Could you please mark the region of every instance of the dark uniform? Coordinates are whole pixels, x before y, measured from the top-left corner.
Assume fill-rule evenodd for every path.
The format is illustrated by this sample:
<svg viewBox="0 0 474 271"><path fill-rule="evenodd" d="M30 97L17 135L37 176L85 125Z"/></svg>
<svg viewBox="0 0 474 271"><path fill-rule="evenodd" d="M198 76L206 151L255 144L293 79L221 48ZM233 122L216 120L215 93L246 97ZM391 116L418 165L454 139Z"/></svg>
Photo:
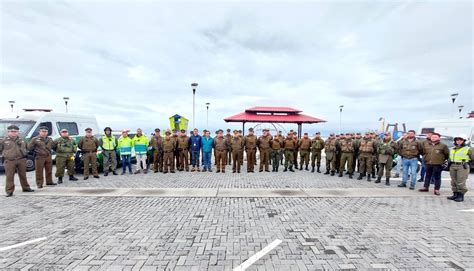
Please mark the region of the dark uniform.
<svg viewBox="0 0 474 271"><path fill-rule="evenodd" d="M347 169L349 174L349 178L352 178L353 174L352 168L354 150L355 150L353 141L350 134L346 134L346 138L345 138L339 142L341 151L341 156L339 172L339 177L342 177L347 162Z"/></svg>
<svg viewBox="0 0 474 271"><path fill-rule="evenodd" d="M83 155L84 167L83 175L84 173L84 180L87 180L89 175L89 164L91 164L92 171L94 178L99 178L98 174L97 155L97 149L99 146L99 141L93 136L88 136L86 135L79 140L78 146ZM86 131L91 131L93 130L87 127Z"/></svg>
<svg viewBox="0 0 474 271"><path fill-rule="evenodd" d="M272 139L273 138L269 135L262 135L264 136L260 136L257 142L258 148L259 148L260 158L260 163L259 170L261 173L264 169L267 172L269 172L270 147L270 143ZM264 128L264 132L268 132L268 130ZM278 161L276 164L277 164L278 167Z"/></svg>
<svg viewBox="0 0 474 271"><path fill-rule="evenodd" d="M42 188L44 184L44 177L46 177L46 185L57 185L53 182L52 173L53 162L52 157L52 150L53 140L47 134L43 137L39 135L31 139L28 145L28 150L34 152L35 163L36 183L38 188ZM48 127L41 127L40 130L48 131Z"/></svg>
<svg viewBox="0 0 474 271"><path fill-rule="evenodd" d="M158 172L163 172L163 152L161 148L162 146L162 141L163 139L160 134L160 129L155 129L155 133L153 137L151 139L149 145L152 147L153 151L153 169L155 173Z"/></svg>
<svg viewBox="0 0 474 271"><path fill-rule="evenodd" d="M231 140L231 146L233 165L233 173L238 172L236 173L240 173L242 154L244 147L244 139L239 135L237 130L234 130L234 135Z"/></svg>
<svg viewBox="0 0 474 271"><path fill-rule="evenodd" d="M321 153L325 146L324 140L321 139L319 131L317 134L316 132L316 136L311 142L311 160L312 172L316 171L315 170L315 164L317 167L317 173L321 173L320 169L321 163L321 157L322 157Z"/></svg>
<svg viewBox="0 0 474 271"><path fill-rule="evenodd" d="M220 172L225 173L225 170L227 158L227 153L230 147L230 146L227 140L223 137L218 135L214 140L213 144L214 150L216 154L216 165L217 169L216 173ZM218 130L218 134L222 134L222 130Z"/></svg>
<svg viewBox="0 0 474 271"><path fill-rule="evenodd" d="M331 134L329 138L326 140L325 145L326 166L326 170L325 175L331 174L331 176L334 176L337 169L336 166L336 159L337 141L334 135L335 134Z"/></svg>
<svg viewBox="0 0 474 271"><path fill-rule="evenodd" d="M371 182L371 177L373 161L373 157L375 153L375 141L370 138L369 134L365 134L367 135L357 144L356 142L356 148L354 149L357 149L359 154L359 177L356 179L361 180L366 174L367 178L367 181Z"/></svg>
<svg viewBox="0 0 474 271"><path fill-rule="evenodd" d="M177 149L180 157L179 160L180 164L178 166L178 170L181 171L186 170L184 171L189 171L189 166L188 161L189 163L189 156L188 158L189 152L189 138L186 134L184 130L182 132L183 134L178 137L177 140Z"/></svg>
<svg viewBox="0 0 474 271"><path fill-rule="evenodd" d="M254 172L254 168L256 160L256 159L257 137L253 134L253 128L249 128L249 133L244 139L244 143L245 149L247 156L247 172Z"/></svg>
<svg viewBox="0 0 474 271"><path fill-rule="evenodd" d="M272 169L272 172L278 172L279 165L280 165L282 149L283 145L283 141L282 137L278 136L276 136L271 140L270 144L271 148Z"/></svg>
<svg viewBox="0 0 474 271"><path fill-rule="evenodd" d="M0 152L3 156L6 179L5 188L7 198L8 197L12 196L15 189L14 178L15 172L17 172L19 177L23 192L33 192L29 185L27 181L26 172L26 160L27 152L26 145L25 141L18 136L18 134L14 135L10 135L10 133L18 133L19 129L16 125L12 125L7 128L9 130L9 134L6 138L0 139Z"/></svg>
<svg viewBox="0 0 474 271"><path fill-rule="evenodd" d="M393 163L393 156L397 151L397 144L391 138L389 133L386 133L383 141L378 142L376 150L377 154L377 159L379 164L378 169L378 177L375 183L380 183L385 169L386 181L386 185L390 185L391 170Z"/></svg>
<svg viewBox="0 0 474 271"><path fill-rule="evenodd" d="M288 133L288 137L283 141L283 146L285 157L285 167L284 171L285 173L288 169L293 172L294 172L293 167L294 158L293 156L298 144L296 140L292 138L292 133Z"/></svg>
<svg viewBox="0 0 474 271"><path fill-rule="evenodd" d="M309 138L307 133L305 133L303 137L303 138L300 139L298 143L298 147L300 152L300 168L298 169L302 170L304 165L306 170L310 170L308 169L310 157L311 142L312 143L310 138Z"/></svg>
<svg viewBox="0 0 474 271"><path fill-rule="evenodd" d="M174 160L173 156L176 148L176 143L174 137L171 136L171 132L167 131L165 137L162 142L163 157L163 161L164 165L163 172L165 175L169 170L171 173L175 173L174 169L175 167Z"/></svg>
<svg viewBox="0 0 474 271"><path fill-rule="evenodd" d="M52 149L56 152L56 171L55 175L58 179L58 183L62 183L64 175L65 169L66 167L68 172L70 182L71 181L77 181L77 178L74 177L75 169L75 162L74 157L77 150L77 146L75 141L68 137L67 130L63 129L61 132L61 137L54 140Z"/></svg>
<svg viewBox="0 0 474 271"><path fill-rule="evenodd" d="M230 147L229 148L226 152L226 163L229 165L231 165L232 159L232 154L231 147ZM229 129L227 129L227 134L225 135L225 139L228 145L229 146L231 146L231 142L232 136L230 133L231 130Z"/></svg>

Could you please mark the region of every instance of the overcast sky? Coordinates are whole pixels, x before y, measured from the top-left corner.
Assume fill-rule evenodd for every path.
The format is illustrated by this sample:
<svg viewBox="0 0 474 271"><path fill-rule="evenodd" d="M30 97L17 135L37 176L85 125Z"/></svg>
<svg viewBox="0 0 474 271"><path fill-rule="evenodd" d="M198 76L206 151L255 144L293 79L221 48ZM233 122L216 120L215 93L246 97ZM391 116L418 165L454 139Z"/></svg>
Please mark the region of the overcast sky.
<svg viewBox="0 0 474 271"><path fill-rule="evenodd" d="M16 1L1 1L1 85L0 108L1 113L9 111L8 100L15 100L19 108L51 108L58 112L65 112L62 96L71 97L69 109L71 113L96 114L100 127L111 125L113 129L142 127L149 133L154 127L169 128L168 117L177 113L192 119L192 82L199 82L196 98L196 126L202 129L206 126L205 102L210 102L209 115L210 128L240 128L241 124L227 124L222 119L254 106L289 106L300 109L303 113L324 119L328 123L303 126L305 131L339 131L339 105L344 104L342 116L343 130L362 130L379 128L378 117L385 117L388 122L406 122L409 128L417 129L421 120L451 117L452 111L450 93L460 93L455 106L464 105L463 116L473 109L473 5L471 1L402 2L386 1L382 3L356 1L336 2L309 2L305 1L242 3L124 1L119 3L108 1Z"/></svg>

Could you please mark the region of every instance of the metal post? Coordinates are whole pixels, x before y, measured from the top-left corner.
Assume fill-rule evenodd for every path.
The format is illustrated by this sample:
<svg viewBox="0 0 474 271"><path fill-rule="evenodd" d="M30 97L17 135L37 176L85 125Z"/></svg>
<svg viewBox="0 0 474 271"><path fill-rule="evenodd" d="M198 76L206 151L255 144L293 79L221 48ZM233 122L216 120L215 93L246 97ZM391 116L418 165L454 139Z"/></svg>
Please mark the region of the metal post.
<svg viewBox="0 0 474 271"><path fill-rule="evenodd" d="M193 89L193 129L196 128L195 123L195 95L196 89Z"/></svg>

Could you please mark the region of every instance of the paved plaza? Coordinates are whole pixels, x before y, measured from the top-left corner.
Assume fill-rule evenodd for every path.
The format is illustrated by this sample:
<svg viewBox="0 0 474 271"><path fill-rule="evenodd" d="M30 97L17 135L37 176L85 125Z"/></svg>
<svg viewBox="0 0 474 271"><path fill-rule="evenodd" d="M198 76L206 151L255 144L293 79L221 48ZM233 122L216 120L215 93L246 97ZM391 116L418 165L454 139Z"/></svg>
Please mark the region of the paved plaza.
<svg viewBox="0 0 474 271"><path fill-rule="evenodd" d="M34 193L22 193L19 184L13 198L1 197L0 270L7 270L197 270L232 270L276 240L283 241L252 264L247 270L414 270L474 270L474 199L469 192L464 203L456 203L445 199L450 194L448 173L443 173L442 197L396 187L400 182L400 178L393 178L391 186L360 180L336 177L300 170L296 172L262 173L188 173L109 176L85 181L78 175L80 180L38 190ZM31 171L28 175L30 183L35 190L34 175ZM38 240L18 247L14 245L32 240ZM468 186L474 187L472 173ZM2 174L0 184L4 185L5 178Z"/></svg>

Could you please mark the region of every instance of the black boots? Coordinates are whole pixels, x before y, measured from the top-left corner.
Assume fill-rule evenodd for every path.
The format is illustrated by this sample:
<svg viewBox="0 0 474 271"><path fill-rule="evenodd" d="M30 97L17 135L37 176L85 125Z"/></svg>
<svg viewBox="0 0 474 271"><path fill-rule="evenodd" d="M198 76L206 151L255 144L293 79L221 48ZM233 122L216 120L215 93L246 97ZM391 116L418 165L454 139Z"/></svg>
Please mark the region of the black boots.
<svg viewBox="0 0 474 271"><path fill-rule="evenodd" d="M321 173L320 168L320 166L317 166L317 172L320 173ZM314 169L314 168L313 167L313 169Z"/></svg>
<svg viewBox="0 0 474 271"><path fill-rule="evenodd" d="M381 177L378 177L376 181L373 183L380 183L381 181Z"/></svg>
<svg viewBox="0 0 474 271"><path fill-rule="evenodd" d="M453 195L449 197L446 198L449 200L454 200L456 202L463 202L464 200L464 193L457 192L453 192Z"/></svg>
<svg viewBox="0 0 474 271"><path fill-rule="evenodd" d="M449 200L453 200L457 198L459 193L457 192L453 192L453 195L449 197L446 198Z"/></svg>
<svg viewBox="0 0 474 271"><path fill-rule="evenodd" d="M306 165L305 168L306 171L310 170L308 169L308 165ZM314 166L313 168L313 173L314 171Z"/></svg>
<svg viewBox="0 0 474 271"><path fill-rule="evenodd" d="M301 171L303 168L303 166L301 164L299 170ZM297 166L294 167L297 168Z"/></svg>
<svg viewBox="0 0 474 271"><path fill-rule="evenodd" d="M367 176L367 181L370 182L371 182L371 177L369 173Z"/></svg>
<svg viewBox="0 0 474 271"><path fill-rule="evenodd" d="M296 171L294 171L292 166L290 166L289 169L289 171L294 172ZM295 166L295 168L296 168L296 167Z"/></svg>
<svg viewBox="0 0 474 271"><path fill-rule="evenodd" d="M63 177L58 177L58 179L57 183L59 184L63 183Z"/></svg>
<svg viewBox="0 0 474 271"><path fill-rule="evenodd" d="M386 179L385 185L390 186L390 179L388 176Z"/></svg>
<svg viewBox="0 0 474 271"><path fill-rule="evenodd" d="M358 180L362 180L363 176L363 175L364 174L360 173L357 179Z"/></svg>
<svg viewBox="0 0 474 271"><path fill-rule="evenodd" d="M288 170L286 166L283 171L283 172L287 172Z"/></svg>
<svg viewBox="0 0 474 271"><path fill-rule="evenodd" d="M335 171L331 171L330 176L335 176Z"/></svg>
<svg viewBox="0 0 474 271"><path fill-rule="evenodd" d="M343 177L343 172L342 171L340 172L339 173L338 177Z"/></svg>
<svg viewBox="0 0 474 271"><path fill-rule="evenodd" d="M462 193L458 192L458 195L456 199L454 199L454 201L459 202L463 202L464 200L464 193Z"/></svg>
<svg viewBox="0 0 474 271"><path fill-rule="evenodd" d="M314 173L315 171L315 167L313 165L311 172Z"/></svg>
<svg viewBox="0 0 474 271"><path fill-rule="evenodd" d="M72 175L69 175L69 181L76 181L79 180Z"/></svg>
<svg viewBox="0 0 474 271"><path fill-rule="evenodd" d="M330 174L330 170L329 172L328 168L324 174L325 175L329 175Z"/></svg>

